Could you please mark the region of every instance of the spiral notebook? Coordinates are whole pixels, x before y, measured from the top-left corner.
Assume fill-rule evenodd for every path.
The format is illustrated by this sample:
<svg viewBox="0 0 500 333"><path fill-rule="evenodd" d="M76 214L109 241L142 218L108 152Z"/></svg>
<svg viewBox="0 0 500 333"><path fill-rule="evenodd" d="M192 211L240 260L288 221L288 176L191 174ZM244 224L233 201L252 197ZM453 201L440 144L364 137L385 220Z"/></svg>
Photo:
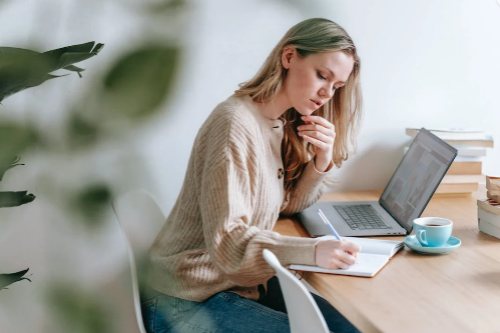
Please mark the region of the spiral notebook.
<svg viewBox="0 0 500 333"><path fill-rule="evenodd" d="M405 244L401 241L379 240L375 239L351 237L342 237L343 240L347 240L360 245L361 249L357 256L357 263L351 266L347 269L337 269L331 270L322 268L317 266L301 265L292 264L289 268L293 270L318 272L325 273L356 276L371 277L375 276L404 245ZM325 236L318 239L336 239L334 236Z"/></svg>

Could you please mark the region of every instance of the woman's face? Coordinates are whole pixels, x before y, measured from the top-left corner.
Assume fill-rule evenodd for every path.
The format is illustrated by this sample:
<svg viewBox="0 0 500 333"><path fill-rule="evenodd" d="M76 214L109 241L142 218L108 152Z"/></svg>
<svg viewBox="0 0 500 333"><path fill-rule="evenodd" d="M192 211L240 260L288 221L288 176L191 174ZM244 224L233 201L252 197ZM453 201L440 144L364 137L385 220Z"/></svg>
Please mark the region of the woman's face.
<svg viewBox="0 0 500 333"><path fill-rule="evenodd" d="M323 52L309 55L305 57L301 57L293 47L283 49L282 64L288 71L283 90L291 105L302 115L310 115L333 97L336 89L344 85L353 69L354 61L352 56L341 51Z"/></svg>

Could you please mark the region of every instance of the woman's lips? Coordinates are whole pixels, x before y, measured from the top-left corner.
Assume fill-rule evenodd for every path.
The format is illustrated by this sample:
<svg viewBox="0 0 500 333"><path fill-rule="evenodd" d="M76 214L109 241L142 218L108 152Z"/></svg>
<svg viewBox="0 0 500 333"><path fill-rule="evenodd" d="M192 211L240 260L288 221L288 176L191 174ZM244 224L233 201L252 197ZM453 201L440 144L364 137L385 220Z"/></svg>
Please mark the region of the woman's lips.
<svg viewBox="0 0 500 333"><path fill-rule="evenodd" d="M311 99L311 103L312 102L317 106L321 106L321 103L319 102L317 102Z"/></svg>

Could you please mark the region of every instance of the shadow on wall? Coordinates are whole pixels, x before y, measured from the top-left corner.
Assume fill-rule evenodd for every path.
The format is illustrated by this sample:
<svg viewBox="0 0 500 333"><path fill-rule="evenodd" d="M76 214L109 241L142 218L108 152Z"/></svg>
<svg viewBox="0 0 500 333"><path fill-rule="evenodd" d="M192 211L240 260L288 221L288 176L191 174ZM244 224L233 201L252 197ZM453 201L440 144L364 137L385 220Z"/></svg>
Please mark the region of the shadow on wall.
<svg viewBox="0 0 500 333"><path fill-rule="evenodd" d="M356 159L353 161L348 161L340 170L344 169L344 171L339 177L340 182L338 187L334 191L343 191L348 190L350 191L363 190L384 189L388 183L393 173L399 164L403 156L405 143L399 146L391 146L378 143L367 147L361 152L356 154Z"/></svg>

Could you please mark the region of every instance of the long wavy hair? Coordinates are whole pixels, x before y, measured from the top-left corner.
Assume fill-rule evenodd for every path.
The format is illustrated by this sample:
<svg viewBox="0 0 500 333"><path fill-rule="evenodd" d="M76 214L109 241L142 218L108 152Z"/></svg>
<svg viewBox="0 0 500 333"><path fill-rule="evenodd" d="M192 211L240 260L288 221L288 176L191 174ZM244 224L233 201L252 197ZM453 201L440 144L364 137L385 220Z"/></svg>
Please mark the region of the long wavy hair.
<svg viewBox="0 0 500 333"><path fill-rule="evenodd" d="M343 28L330 20L319 18L313 18L300 22L291 28L274 48L257 74L250 81L240 84L240 89L234 92L236 96L250 96L254 102L264 103L272 101L282 89L287 75L287 70L283 66L281 61L282 53L285 47L292 46L297 50L298 55L302 57L321 52L342 51L352 56L354 60L353 69L345 85L335 90L334 97L313 113L330 121L335 127L336 136L334 146L332 159L335 166L340 167L349 156L356 151L356 139L359 129L362 112L362 97L360 85L360 61L353 41ZM297 126L304 124L296 110L292 108L283 113L283 117L286 121L282 146L282 157L285 169L285 176L284 180L286 193L291 193L304 170L306 165L316 154L314 146L306 142L298 135ZM328 185L334 184L331 178Z"/></svg>

